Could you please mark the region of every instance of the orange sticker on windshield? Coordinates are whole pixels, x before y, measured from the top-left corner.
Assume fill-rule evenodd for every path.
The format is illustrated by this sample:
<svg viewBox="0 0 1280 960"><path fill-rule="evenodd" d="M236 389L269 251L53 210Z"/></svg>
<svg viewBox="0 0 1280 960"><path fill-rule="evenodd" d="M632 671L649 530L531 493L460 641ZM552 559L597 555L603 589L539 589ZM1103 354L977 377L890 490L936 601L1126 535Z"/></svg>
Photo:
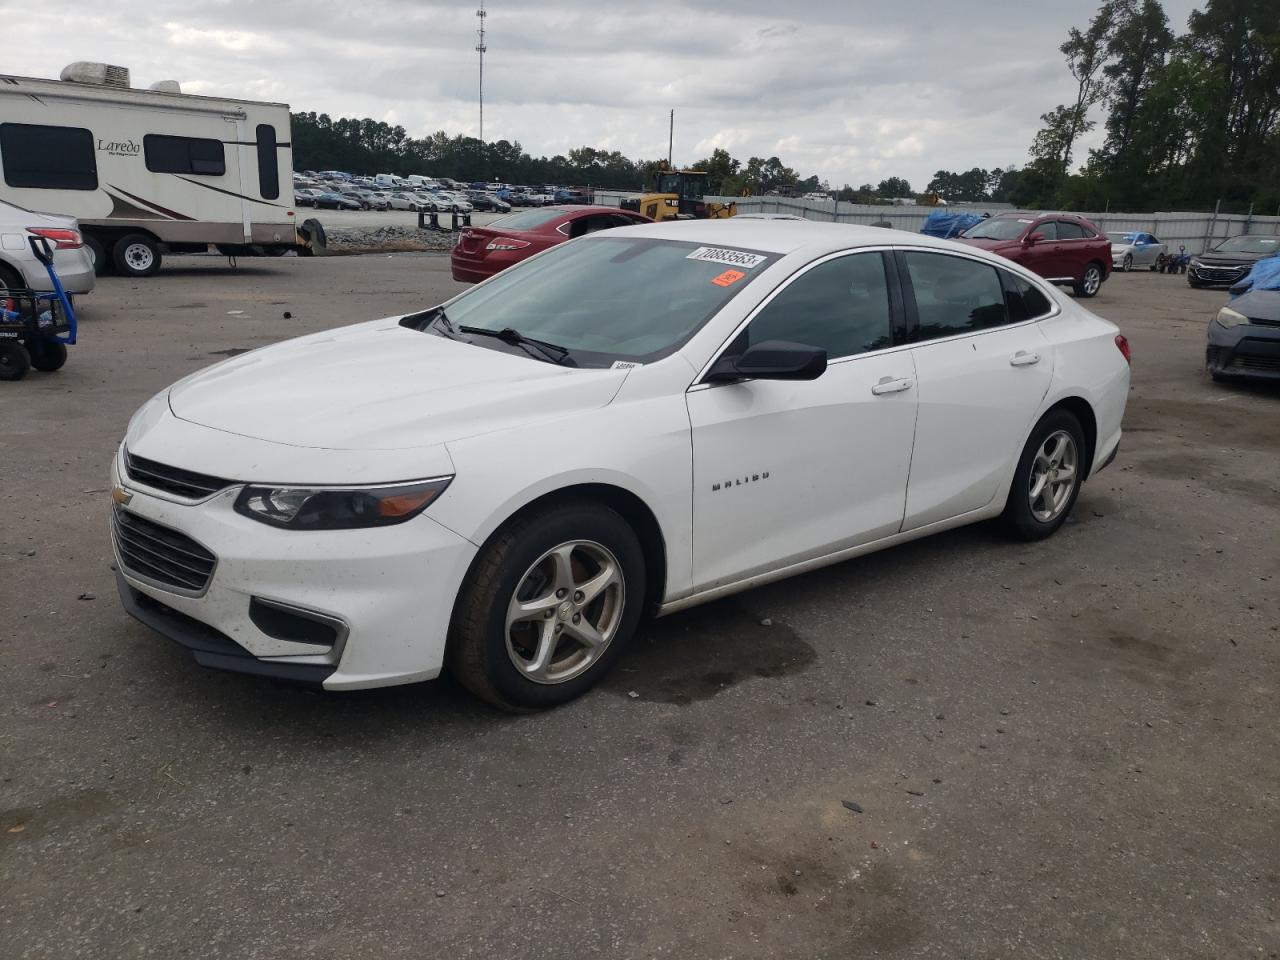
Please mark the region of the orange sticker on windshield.
<svg viewBox="0 0 1280 960"><path fill-rule="evenodd" d="M739 271L730 269L725 271L713 279L712 283L718 286L725 287L729 286L743 278L745 274Z"/></svg>

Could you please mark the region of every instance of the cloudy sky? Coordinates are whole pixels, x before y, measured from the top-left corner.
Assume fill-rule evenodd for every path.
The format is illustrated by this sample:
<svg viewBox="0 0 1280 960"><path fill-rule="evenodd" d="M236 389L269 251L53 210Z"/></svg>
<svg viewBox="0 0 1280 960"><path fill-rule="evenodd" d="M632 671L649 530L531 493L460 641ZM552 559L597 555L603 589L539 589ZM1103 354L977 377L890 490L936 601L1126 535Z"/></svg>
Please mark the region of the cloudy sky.
<svg viewBox="0 0 1280 960"><path fill-rule="evenodd" d="M1041 113L1074 97L1074 85L1056 48L1072 25L1084 26L1097 8L1097 0L753 0L712 3L693 0L488 0L485 138L518 140L530 153L552 155L586 143L645 159L667 154L667 110L676 109L675 159L691 163L720 145L739 158L776 155L803 175L816 173L836 186L904 175L920 190L936 170L1023 164ZM278 0L129 0L43 0L6 19L4 73L50 77L72 60L101 60L130 67L134 85L177 78L186 92L288 102L295 109L387 120L418 136L434 131L477 133L476 1L364 0L340 4ZM1194 1L1164 0L1172 25L1181 33Z"/></svg>

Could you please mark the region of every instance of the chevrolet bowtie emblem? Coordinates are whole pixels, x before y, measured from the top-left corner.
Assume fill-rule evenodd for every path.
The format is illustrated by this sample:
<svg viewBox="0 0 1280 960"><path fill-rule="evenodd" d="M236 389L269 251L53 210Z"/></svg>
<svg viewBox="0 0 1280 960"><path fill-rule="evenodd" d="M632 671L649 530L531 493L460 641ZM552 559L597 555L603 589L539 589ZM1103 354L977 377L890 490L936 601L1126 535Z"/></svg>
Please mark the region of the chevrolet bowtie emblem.
<svg viewBox="0 0 1280 960"><path fill-rule="evenodd" d="M131 500L133 495L132 492L120 486L114 486L111 491L112 500L119 505L127 505Z"/></svg>

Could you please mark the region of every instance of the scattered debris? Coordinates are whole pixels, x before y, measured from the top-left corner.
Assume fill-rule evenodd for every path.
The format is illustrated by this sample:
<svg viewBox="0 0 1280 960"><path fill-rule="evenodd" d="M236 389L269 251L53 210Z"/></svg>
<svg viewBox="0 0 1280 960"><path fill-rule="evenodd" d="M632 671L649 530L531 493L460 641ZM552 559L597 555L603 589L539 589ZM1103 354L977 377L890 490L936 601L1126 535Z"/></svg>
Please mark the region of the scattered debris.
<svg viewBox="0 0 1280 960"><path fill-rule="evenodd" d="M766 626L764 627L772 626L772 620L769 618L764 618L759 621L761 626Z"/></svg>
<svg viewBox="0 0 1280 960"><path fill-rule="evenodd" d="M627 694L629 698L639 698L640 694L634 690L630 690Z"/></svg>
<svg viewBox="0 0 1280 960"><path fill-rule="evenodd" d="M860 814L864 812L863 808L855 801L847 800L841 801L843 807L855 813L859 813Z"/></svg>
<svg viewBox="0 0 1280 960"><path fill-rule="evenodd" d="M910 795L918 797L922 797L925 795L922 791L907 789L905 792Z"/></svg>
<svg viewBox="0 0 1280 960"><path fill-rule="evenodd" d="M78 599L84 601L91 601L97 599L96 593L90 592L84 592L79 595Z"/></svg>

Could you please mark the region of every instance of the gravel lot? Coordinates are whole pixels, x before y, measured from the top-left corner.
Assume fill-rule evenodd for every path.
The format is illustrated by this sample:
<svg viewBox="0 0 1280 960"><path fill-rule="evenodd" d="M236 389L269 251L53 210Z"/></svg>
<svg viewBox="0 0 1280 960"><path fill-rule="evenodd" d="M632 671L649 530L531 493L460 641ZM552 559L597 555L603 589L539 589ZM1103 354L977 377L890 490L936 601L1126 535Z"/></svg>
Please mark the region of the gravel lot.
<svg viewBox="0 0 1280 960"><path fill-rule="evenodd" d="M0 474L0 945L4 958L541 958L1274 957L1280 940L1280 391L1213 385L1202 374L1203 326L1226 294L1188 289L1183 279L1144 273L1113 276L1092 307L1119 324L1134 344L1134 384L1119 461L1086 485L1071 522L1046 544L1010 545L983 527L953 532L736 597L650 624L610 682L579 702L551 713L513 719L480 706L447 681L359 694L321 695L199 669L183 651L128 619L115 600L107 532L107 464L131 411L160 387L227 354L305 332L420 307L455 291L444 257L398 255L264 261L173 257L156 280L105 279L82 303L81 339L63 372L1 385Z"/></svg>

